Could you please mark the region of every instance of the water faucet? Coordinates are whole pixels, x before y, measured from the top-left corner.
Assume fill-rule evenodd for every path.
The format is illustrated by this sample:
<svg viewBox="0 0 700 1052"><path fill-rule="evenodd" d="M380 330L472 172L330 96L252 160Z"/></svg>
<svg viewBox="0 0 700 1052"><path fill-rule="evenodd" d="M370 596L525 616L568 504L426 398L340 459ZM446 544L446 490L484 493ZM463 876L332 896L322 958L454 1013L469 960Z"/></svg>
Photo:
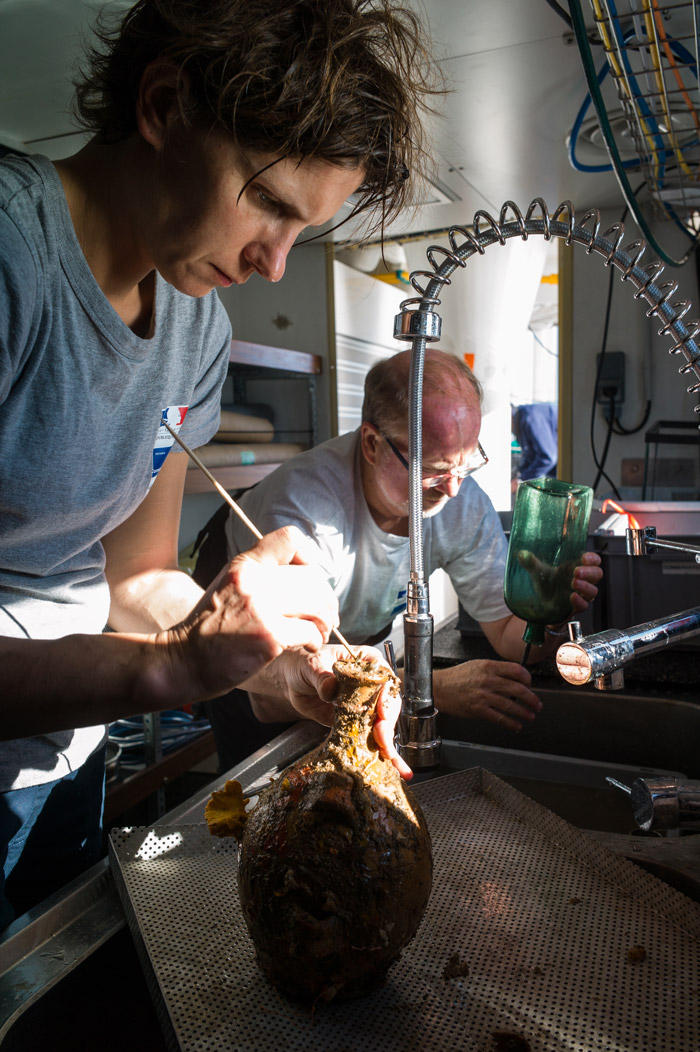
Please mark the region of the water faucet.
<svg viewBox="0 0 700 1052"><path fill-rule="evenodd" d="M425 577L423 557L422 502L422 382L426 343L438 340L441 332L441 318L434 311L404 311L395 318L395 338L411 340L412 349L409 379L409 417L408 421L409 455L409 524L410 576L407 586L407 604L404 616L404 683L402 712L398 724L397 746L401 755L412 768L419 770L437 766L440 761L441 741L437 732L437 710L434 705L432 688L433 618L430 611L428 582Z"/></svg>
<svg viewBox="0 0 700 1052"><path fill-rule="evenodd" d="M596 688L601 690L620 689L624 686L623 667L635 658L653 653L700 633L700 606L688 610L626 629L610 629L584 637L581 633L579 622L571 622L569 627L570 639L559 647L556 654L557 668L562 678L573 685L582 685L592 680Z"/></svg>
<svg viewBox="0 0 700 1052"><path fill-rule="evenodd" d="M653 653L700 633L700 606L625 629L610 629L584 637L578 622L569 622L569 641L562 644L556 652L557 669L562 677L571 684L581 685L593 680L594 686L600 690L621 689L624 685L623 666L638 657ZM694 554L696 561L700 562L700 548L684 543L657 538L655 527L626 530L626 553L634 557L648 555L651 548L661 548Z"/></svg>
<svg viewBox="0 0 700 1052"><path fill-rule="evenodd" d="M606 777L606 782L623 791L629 796L635 821L640 829L644 831L690 830L695 831L700 829L700 781L689 780L672 775L659 777L639 777L628 786L612 777Z"/></svg>

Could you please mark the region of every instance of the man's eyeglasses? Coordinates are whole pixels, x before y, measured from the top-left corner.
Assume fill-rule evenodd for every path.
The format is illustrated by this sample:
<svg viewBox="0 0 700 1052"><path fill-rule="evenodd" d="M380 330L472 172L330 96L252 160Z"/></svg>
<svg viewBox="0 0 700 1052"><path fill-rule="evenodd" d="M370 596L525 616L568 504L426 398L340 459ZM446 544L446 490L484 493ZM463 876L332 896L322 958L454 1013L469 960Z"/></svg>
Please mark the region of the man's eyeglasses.
<svg viewBox="0 0 700 1052"><path fill-rule="evenodd" d="M432 488L452 478L460 481L477 471L488 462L488 458L480 442L477 442L477 450L471 457L472 462L465 466L452 468L448 471L436 475L422 474L422 484L424 488ZM409 462L387 435L378 428L376 428L381 437L386 441L390 448L405 469L409 470Z"/></svg>

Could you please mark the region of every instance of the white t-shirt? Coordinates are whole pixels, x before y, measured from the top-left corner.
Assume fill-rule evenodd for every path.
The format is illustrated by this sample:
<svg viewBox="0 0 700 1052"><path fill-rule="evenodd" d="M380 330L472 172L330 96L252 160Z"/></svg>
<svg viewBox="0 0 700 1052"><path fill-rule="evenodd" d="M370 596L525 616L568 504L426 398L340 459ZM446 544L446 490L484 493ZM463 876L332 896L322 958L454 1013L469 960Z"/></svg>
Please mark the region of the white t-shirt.
<svg viewBox="0 0 700 1052"><path fill-rule="evenodd" d="M314 540L319 550L319 560L340 603L340 625L348 640L356 643L373 637L404 610L410 569L409 538L386 533L377 526L367 505L361 484L359 430L326 442L290 460L242 496L240 504L262 533L293 523ZM423 519L425 577L440 567L447 572L463 607L478 622L490 622L510 615L502 595L507 544L500 520L488 497L472 478L466 478L457 493L436 516ZM231 512L226 528L230 557L251 547L253 542L248 528Z"/></svg>

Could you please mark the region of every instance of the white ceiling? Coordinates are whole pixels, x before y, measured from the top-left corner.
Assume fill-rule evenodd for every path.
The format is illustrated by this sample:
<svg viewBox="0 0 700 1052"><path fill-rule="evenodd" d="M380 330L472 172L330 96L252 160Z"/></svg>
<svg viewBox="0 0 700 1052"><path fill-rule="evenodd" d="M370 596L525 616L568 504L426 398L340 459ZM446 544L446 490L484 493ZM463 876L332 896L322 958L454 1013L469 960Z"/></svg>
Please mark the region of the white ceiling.
<svg viewBox="0 0 700 1052"><path fill-rule="evenodd" d="M567 25L544 0L428 0L424 9L416 1L411 5L426 16L450 91L442 105L444 116L430 119L429 126L438 180L458 194L461 201L423 208L412 224L413 230L430 230L469 220L478 208L498 212L505 200L514 200L522 209L536 196L543 197L552 211L561 200L571 199L578 213L592 206L625 208L615 175L577 173L568 161L565 142L587 90L579 54ZM607 159L602 153L595 161L603 164Z"/></svg>
<svg viewBox="0 0 700 1052"><path fill-rule="evenodd" d="M577 173L568 162L564 142L587 90L576 44L567 43L568 26L544 0L428 0L424 8L408 0L428 23L450 92L439 104L443 115L430 118L428 126L436 179L456 200L425 206L390 229L391 234L440 229L453 223L468 223L476 209L497 210L509 198L524 208L534 196L543 196L552 211L561 200L572 199L577 211L593 206L625 207L614 175ZM70 119L71 76L97 12L105 5L98 0L0 0L0 139L57 158L73 151L82 141ZM130 7L129 0L113 0L106 6L117 11ZM333 236L347 238L347 227Z"/></svg>

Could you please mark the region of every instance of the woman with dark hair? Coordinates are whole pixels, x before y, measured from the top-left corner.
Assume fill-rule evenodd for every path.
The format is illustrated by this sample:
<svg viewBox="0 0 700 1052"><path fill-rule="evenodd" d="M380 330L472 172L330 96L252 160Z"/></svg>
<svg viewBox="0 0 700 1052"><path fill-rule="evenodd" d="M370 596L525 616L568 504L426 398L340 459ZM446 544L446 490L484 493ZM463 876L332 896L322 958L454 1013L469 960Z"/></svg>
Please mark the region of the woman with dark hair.
<svg viewBox="0 0 700 1052"><path fill-rule="evenodd" d="M112 33L103 27L77 88L77 114L93 136L82 151L55 163L41 156L8 154L0 160L0 690L4 702L0 759L0 858L6 893L0 896L0 925L91 863L99 850L106 722L137 712L156 711L216 696L254 677L306 715L327 721L332 685L327 655L302 655L291 647L322 645L337 622L337 605L319 568L304 562L304 538L297 530L278 530L228 565L206 593L177 568L177 536L186 467L166 423L193 447L207 442L217 428L220 393L228 362L230 326L215 289L245 282L252 273L280 281L288 251L303 229L327 223L351 194L374 230L407 204L422 152L418 114L429 92L424 38L416 17L385 0L209 0L139 0ZM378 734L389 755L394 712Z"/></svg>

